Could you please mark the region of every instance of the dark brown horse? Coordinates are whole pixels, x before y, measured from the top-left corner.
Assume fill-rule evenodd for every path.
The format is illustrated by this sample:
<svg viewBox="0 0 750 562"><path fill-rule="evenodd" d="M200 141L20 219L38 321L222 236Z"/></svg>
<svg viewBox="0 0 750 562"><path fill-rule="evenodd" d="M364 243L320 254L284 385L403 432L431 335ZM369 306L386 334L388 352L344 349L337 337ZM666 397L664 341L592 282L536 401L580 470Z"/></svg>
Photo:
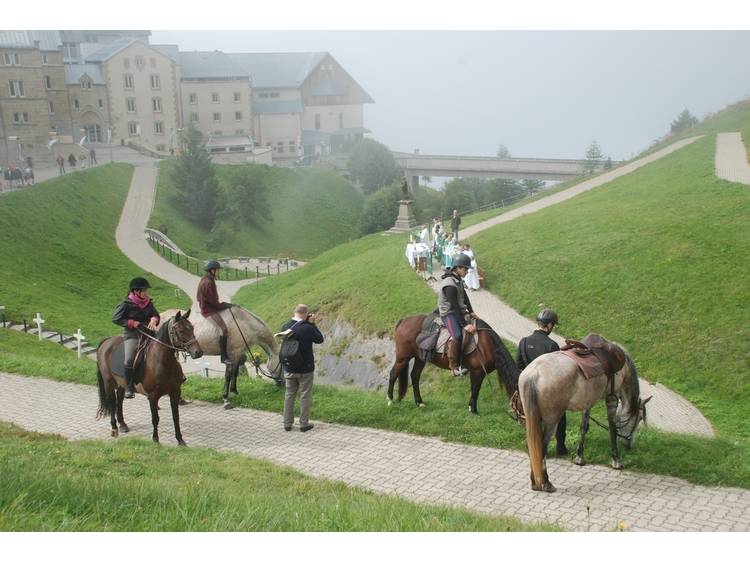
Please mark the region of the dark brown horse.
<svg viewBox="0 0 750 562"><path fill-rule="evenodd" d="M463 358L463 365L470 372L471 394L469 405L471 413L477 414L477 399L485 375L497 370L499 382L504 385L509 398L515 392L520 371L501 339L485 322L478 320L476 336L464 333L464 337L478 337L478 344L475 350ZM398 401L402 400L408 387L409 363L414 360L411 377L415 402L420 407L425 405L420 394L419 380L426 363L420 359L416 342L417 336L421 330L425 315L409 316L399 321L395 329L396 358L390 374L387 396L389 405L392 403L394 383L398 380ZM435 354L431 362L441 369L449 370L448 357L441 354Z"/></svg>
<svg viewBox="0 0 750 562"><path fill-rule="evenodd" d="M154 337L149 342L144 353L145 364L141 383L136 388L138 392L147 396L150 404L153 429L152 440L158 443L158 401L161 396L169 395L176 438L179 445L186 445L180 430L178 409L184 375L175 354L178 350L189 353L194 359L202 356L202 351L194 336L193 327L188 319L190 311L183 315L179 312L172 318L164 322ZM111 436L118 437L119 431L128 432L129 428L125 422L122 409L126 382L121 374L123 369L121 352L123 336L113 336L102 341L97 350L97 377L100 403L97 413L97 420L110 414L111 422ZM119 365L113 364L113 354L118 356Z"/></svg>

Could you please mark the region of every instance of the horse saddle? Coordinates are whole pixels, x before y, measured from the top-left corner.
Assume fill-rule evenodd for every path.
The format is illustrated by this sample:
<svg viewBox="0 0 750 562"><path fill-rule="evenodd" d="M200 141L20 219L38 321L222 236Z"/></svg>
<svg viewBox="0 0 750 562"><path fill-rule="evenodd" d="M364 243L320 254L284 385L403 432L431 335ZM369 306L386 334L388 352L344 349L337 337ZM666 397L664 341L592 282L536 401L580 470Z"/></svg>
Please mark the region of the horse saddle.
<svg viewBox="0 0 750 562"><path fill-rule="evenodd" d="M133 366L134 385L142 381L143 372L145 367L145 352L150 342L147 338L140 338L138 346L135 356ZM114 346L110 361L110 369L113 374L124 379L124 340Z"/></svg>
<svg viewBox="0 0 750 562"><path fill-rule="evenodd" d="M422 360L429 362L435 353L447 354L448 348L448 342L450 339L450 333L437 312L433 312L425 317L421 330L416 339L417 346ZM464 337L462 355L467 355L471 353L476 349L477 341L475 337Z"/></svg>
<svg viewBox="0 0 750 562"><path fill-rule="evenodd" d="M587 379L603 375L610 377L623 368L625 361L624 353L619 346L608 341L599 334L590 333L580 341L566 339L566 345L561 349L562 353L575 360L580 372Z"/></svg>

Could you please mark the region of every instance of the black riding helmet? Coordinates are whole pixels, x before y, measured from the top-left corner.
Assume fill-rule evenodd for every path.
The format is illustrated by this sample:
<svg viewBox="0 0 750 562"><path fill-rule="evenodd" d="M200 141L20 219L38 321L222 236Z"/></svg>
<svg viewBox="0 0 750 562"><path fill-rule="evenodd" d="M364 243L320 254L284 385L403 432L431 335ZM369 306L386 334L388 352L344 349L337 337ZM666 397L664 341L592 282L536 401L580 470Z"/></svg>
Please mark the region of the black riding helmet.
<svg viewBox="0 0 750 562"><path fill-rule="evenodd" d="M129 289L132 290L148 289L151 288L150 284L145 278L141 277L136 277L131 280L129 285Z"/></svg>
<svg viewBox="0 0 750 562"><path fill-rule="evenodd" d="M453 259L452 269L458 267L462 267L471 268L471 259L467 255L463 253L458 253Z"/></svg>
<svg viewBox="0 0 750 562"><path fill-rule="evenodd" d="M213 269L221 269L222 267L221 263L216 260L210 260L206 262L204 267L204 271L209 271Z"/></svg>
<svg viewBox="0 0 750 562"><path fill-rule="evenodd" d="M544 309L539 312L536 319L539 324L544 325L551 323L559 324L558 316L554 310L550 309Z"/></svg>

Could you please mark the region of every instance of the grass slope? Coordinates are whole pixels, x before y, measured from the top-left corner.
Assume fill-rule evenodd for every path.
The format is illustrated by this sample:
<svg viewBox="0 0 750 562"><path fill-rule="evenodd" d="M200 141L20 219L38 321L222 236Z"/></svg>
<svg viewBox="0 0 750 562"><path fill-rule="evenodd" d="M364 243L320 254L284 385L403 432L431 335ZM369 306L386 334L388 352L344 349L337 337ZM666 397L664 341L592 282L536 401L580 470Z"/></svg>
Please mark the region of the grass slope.
<svg viewBox="0 0 750 562"><path fill-rule="evenodd" d="M8 318L18 320L31 318L39 311L46 320L45 328L73 334L79 326L92 343L119 330L111 321L111 313L126 293L129 279L144 274L154 287L151 293L158 307L162 309L190 306L188 299L174 297L174 287L143 271L120 252L115 243L115 233L132 175L132 167L124 163L102 166L42 182L31 188L5 195L0 198L0 229L4 234L0 243L0 304L5 305Z"/></svg>
<svg viewBox="0 0 750 562"><path fill-rule="evenodd" d="M219 248L210 252L206 245L211 238L211 233L193 225L177 211L173 202L176 192L171 177L171 170L175 163L170 161L160 163L156 202L148 225L161 231L166 228L168 236L187 254L201 258L213 256L290 256L307 260L323 251L357 237L363 197L351 184L333 172L311 169L295 170L277 167L265 167L270 184L269 200L271 208L271 219L260 228L249 224L231 225L230 234L217 242ZM220 181L233 166L216 165L217 175Z"/></svg>
<svg viewBox="0 0 750 562"><path fill-rule="evenodd" d="M417 504L392 496L383 496L327 480L309 477L292 469L277 466L269 462L205 449L181 449L159 446L144 440L128 438L106 443L99 441L68 442L60 437L24 431L10 424L0 423L0 467L4 482L0 489L0 531L411 531L501 531L556 530L550 525L526 525L513 518L485 516L458 509Z"/></svg>
<svg viewBox="0 0 750 562"><path fill-rule="evenodd" d="M476 235L471 239L494 292L528 317L533 317L542 304L555 308L561 316L564 334L577 338L592 330L626 344L646 379L663 383L692 400L709 418L724 437L741 438L746 446L750 432L745 421L750 415L750 356L747 352L747 280L750 275L750 189L718 179L714 176L715 137L710 136L634 173L571 200Z"/></svg>

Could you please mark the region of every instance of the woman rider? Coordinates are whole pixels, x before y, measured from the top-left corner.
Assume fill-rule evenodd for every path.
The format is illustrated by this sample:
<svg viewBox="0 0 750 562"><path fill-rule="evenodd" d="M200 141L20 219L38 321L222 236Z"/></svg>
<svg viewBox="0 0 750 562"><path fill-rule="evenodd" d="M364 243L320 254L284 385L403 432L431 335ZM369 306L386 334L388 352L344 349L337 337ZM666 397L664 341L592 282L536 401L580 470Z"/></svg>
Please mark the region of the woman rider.
<svg viewBox="0 0 750 562"><path fill-rule="evenodd" d="M454 257L451 268L442 276L438 298L438 310L441 318L451 335L448 352L449 366L455 376L463 376L467 371L462 367L463 331L473 334L476 330L474 324L468 323L470 319L476 318L463 283L463 279L468 273L471 261L467 255L460 253Z"/></svg>
<svg viewBox="0 0 750 562"><path fill-rule="evenodd" d="M148 294L150 283L144 278L138 277L131 280L129 286L130 292L120 305L116 309L113 314L112 322L124 328L124 373L127 387L124 398L134 398L133 377L133 363L139 339L139 330L147 329L154 332L160 321L160 316Z"/></svg>
<svg viewBox="0 0 750 562"><path fill-rule="evenodd" d="M222 310L233 307L230 303L220 302L216 283L216 279L218 272L222 267L221 263L216 260L211 260L206 262L204 269L206 273L199 283L197 291L197 300L199 304L201 315L211 321L220 332L219 342L221 362L228 365L231 363L227 353L227 327L220 314Z"/></svg>

